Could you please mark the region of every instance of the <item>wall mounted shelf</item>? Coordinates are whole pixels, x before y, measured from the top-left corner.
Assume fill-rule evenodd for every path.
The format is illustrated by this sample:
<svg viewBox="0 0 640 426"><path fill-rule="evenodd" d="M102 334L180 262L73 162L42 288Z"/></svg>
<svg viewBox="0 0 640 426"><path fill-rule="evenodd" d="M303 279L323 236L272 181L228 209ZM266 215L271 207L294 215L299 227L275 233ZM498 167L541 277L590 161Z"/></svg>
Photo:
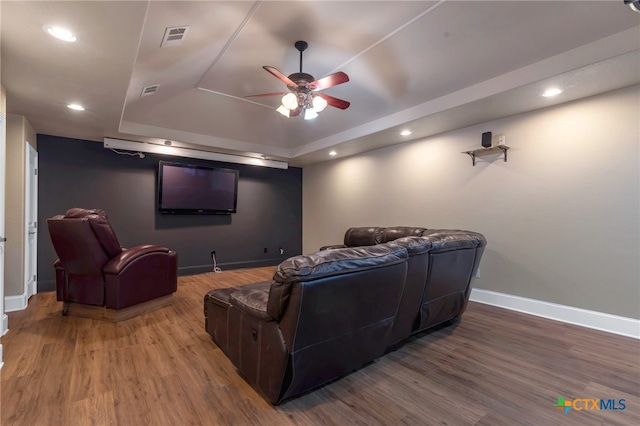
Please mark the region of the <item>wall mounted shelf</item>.
<svg viewBox="0 0 640 426"><path fill-rule="evenodd" d="M511 147L504 145L497 145L492 147L475 149L476 150L465 151L462 153L469 155L472 159L472 163L474 167L476 163L476 157L481 156L492 154L496 153L501 151L504 155L504 162L507 162L507 152Z"/></svg>

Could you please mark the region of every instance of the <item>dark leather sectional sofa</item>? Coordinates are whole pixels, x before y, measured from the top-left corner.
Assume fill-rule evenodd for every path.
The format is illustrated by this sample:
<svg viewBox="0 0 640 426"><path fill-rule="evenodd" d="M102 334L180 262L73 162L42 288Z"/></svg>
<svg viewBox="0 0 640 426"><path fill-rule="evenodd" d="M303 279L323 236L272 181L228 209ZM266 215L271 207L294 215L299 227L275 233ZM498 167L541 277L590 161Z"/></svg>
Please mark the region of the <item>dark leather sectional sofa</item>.
<svg viewBox="0 0 640 426"><path fill-rule="evenodd" d="M454 321L463 313L468 300L471 282L477 270L486 242L482 235L474 232L453 230L429 230L422 228L395 227L391 228L353 228L347 231L344 245L326 247L316 253L289 258L279 265L272 280L239 287L213 290L204 296L205 329L243 376L272 404L277 404L313 389L363 366L399 346L410 336L439 324Z"/></svg>

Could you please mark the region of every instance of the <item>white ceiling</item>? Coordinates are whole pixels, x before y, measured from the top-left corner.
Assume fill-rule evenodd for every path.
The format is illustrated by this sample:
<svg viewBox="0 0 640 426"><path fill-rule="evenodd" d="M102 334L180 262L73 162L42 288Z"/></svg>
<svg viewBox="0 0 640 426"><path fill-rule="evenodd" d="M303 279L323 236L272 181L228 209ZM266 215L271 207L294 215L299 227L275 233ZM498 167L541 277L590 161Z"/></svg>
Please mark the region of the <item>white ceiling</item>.
<svg viewBox="0 0 640 426"><path fill-rule="evenodd" d="M335 149L341 157L408 140L398 134L403 127L411 128L415 139L640 83L640 16L618 0L602 1L445 1L122 1L18 1L1 1L1 79L7 93L7 113L25 115L38 133L99 141L106 137L157 143L172 140L178 146L253 156L264 155L300 166L328 160L328 151ZM319 78L339 70L349 74L350 82L327 89L324 93L352 102L346 111L329 107L314 120L286 118L276 112L279 96L245 99L248 95L287 90L284 84L261 68L269 64L287 75L299 71L299 52L293 47L296 40L306 40L310 46L304 53L303 71ZM45 24L66 25L79 36L77 43L66 43L52 38L41 29ZM182 45L160 48L165 28L188 25L189 29ZM556 98L541 98L540 93L552 84L565 90ZM155 95L140 97L143 86L161 85ZM83 103L87 111L77 112L64 107L69 102Z"/></svg>

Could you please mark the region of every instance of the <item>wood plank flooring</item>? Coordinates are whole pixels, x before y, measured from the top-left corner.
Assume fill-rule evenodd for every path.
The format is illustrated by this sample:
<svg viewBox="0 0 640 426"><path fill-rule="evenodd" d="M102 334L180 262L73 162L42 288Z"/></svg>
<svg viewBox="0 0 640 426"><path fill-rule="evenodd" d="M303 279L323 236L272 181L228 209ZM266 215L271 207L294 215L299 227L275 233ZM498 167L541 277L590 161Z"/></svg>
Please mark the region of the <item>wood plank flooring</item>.
<svg viewBox="0 0 640 426"><path fill-rule="evenodd" d="M9 333L2 338L5 365L1 372L1 425L81 426L90 425L398 425L640 425L640 341L471 302L459 325L415 337L400 349L347 376L320 389L277 407L270 406L243 380L204 330L203 296L211 289L271 279L274 268L269 267L181 277L172 305L146 315L115 324L90 319L61 316L62 303L56 302L54 292L34 295L25 311L9 313ZM625 400L626 410L570 410L566 415L554 407L559 397Z"/></svg>

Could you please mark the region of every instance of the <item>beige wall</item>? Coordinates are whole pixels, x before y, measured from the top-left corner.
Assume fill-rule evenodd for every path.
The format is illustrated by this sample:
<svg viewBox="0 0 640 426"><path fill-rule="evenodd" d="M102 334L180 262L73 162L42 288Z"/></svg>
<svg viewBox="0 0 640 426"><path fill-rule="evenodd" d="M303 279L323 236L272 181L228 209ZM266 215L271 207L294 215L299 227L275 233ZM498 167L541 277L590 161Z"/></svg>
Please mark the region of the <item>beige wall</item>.
<svg viewBox="0 0 640 426"><path fill-rule="evenodd" d="M373 151L365 154L303 168L303 251L310 254L324 244L341 243L345 229L351 226L370 226L412 225L433 228L459 228L482 232L489 243L480 265L481 275L474 285L478 288L632 318L640 319L640 240L640 154L640 85L594 97L450 132L426 139ZM463 151L480 147L481 134L484 130L505 135L510 149L507 163L498 158L482 157L474 168Z"/></svg>
<svg viewBox="0 0 640 426"><path fill-rule="evenodd" d="M7 160L6 164L5 205L5 230L7 241L5 245L5 296L17 296L25 293L24 285L25 245L25 158L26 152L25 141L29 142L31 146L36 147L36 133L24 116L8 114L7 119L6 150Z"/></svg>

